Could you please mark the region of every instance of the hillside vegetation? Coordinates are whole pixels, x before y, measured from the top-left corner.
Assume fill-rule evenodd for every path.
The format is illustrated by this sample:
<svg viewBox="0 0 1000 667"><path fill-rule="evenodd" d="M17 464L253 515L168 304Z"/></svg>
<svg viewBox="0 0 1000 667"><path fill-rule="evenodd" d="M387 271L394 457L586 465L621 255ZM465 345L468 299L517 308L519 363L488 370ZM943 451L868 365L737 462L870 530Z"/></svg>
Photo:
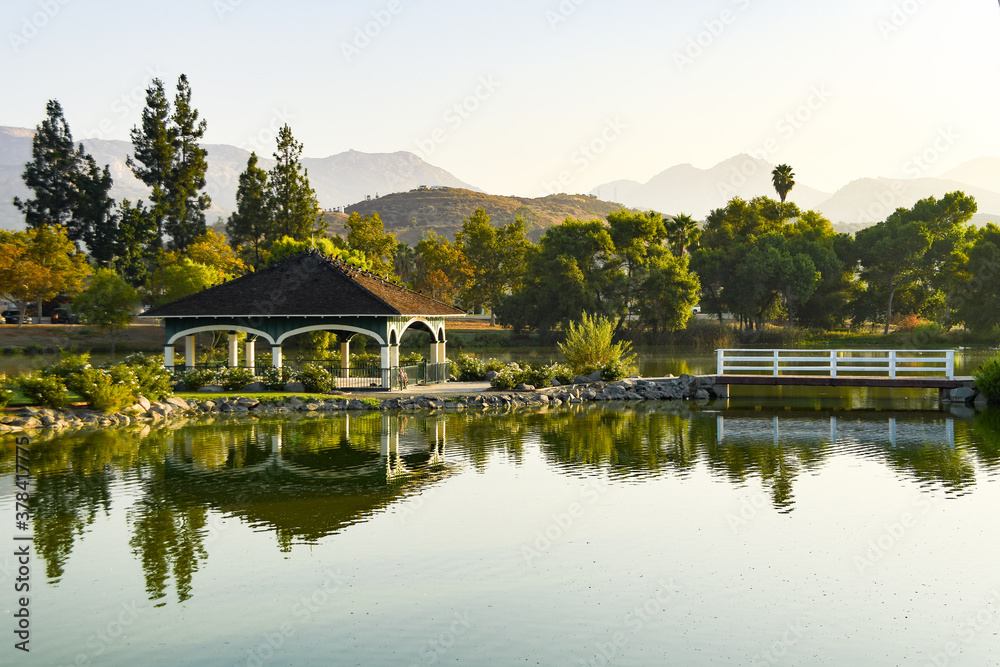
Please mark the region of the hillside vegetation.
<svg viewBox="0 0 1000 667"><path fill-rule="evenodd" d="M536 242L545 230L570 218L586 220L605 219L609 213L621 209L621 205L600 200L590 196L561 194L532 199L528 198L490 195L465 189L441 187L392 194L354 204L345 210L348 214L356 211L360 214L378 213L384 223L386 231L394 234L398 240L414 245L430 230L454 240L455 233L477 209L484 209L494 226L504 225L520 217L525 220L529 238ZM328 213L326 219L329 231L340 234L343 229L344 214Z"/></svg>

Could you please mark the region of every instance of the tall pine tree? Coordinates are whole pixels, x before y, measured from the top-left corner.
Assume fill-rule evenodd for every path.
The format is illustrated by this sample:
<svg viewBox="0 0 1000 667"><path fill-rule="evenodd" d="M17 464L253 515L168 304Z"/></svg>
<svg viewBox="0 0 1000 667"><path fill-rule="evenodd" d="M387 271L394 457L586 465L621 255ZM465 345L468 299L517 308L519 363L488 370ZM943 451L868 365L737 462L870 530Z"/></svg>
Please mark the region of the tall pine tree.
<svg viewBox="0 0 1000 667"><path fill-rule="evenodd" d="M179 78L174 102L173 123L175 150L174 154L172 176L167 187L170 204L170 212L165 230L171 237L171 246L182 251L196 238L204 234L206 230L205 213L211 203L211 199L203 190L206 184L207 160L207 151L199 145L207 126L205 119L199 120L198 111L191 106L191 89L186 75L182 74Z"/></svg>
<svg viewBox="0 0 1000 667"><path fill-rule="evenodd" d="M290 127L286 124L280 129L277 142L277 149L273 156L277 162L270 172L270 189L269 204L273 225L267 240L270 244L286 235L297 240L306 240L315 232L320 230L320 211L315 192L309 184L308 173L302 166L300 161L303 145L294 139Z"/></svg>
<svg viewBox="0 0 1000 667"><path fill-rule="evenodd" d="M233 247L242 246L252 248L254 267L261 265L261 252L267 248L266 239L275 235L271 232L271 218L268 198L269 192L268 173L258 166L258 156L252 152L246 168L240 176L236 197L237 209L229 218L226 224L226 231Z"/></svg>
<svg viewBox="0 0 1000 667"><path fill-rule="evenodd" d="M61 106L57 100L50 100L46 106L46 119L37 126L32 142L32 160L26 164L22 177L27 187L35 193L33 198L25 200L15 197L13 203L24 215L27 226L32 229L50 226L60 226L65 228L68 238L76 244L85 243L93 257L99 261L106 261L110 258L107 253L113 244L116 225L112 210L114 203L109 196L112 182L107 165L100 171L91 155L85 152L82 144L74 146L72 135Z"/></svg>
<svg viewBox="0 0 1000 667"><path fill-rule="evenodd" d="M142 113L142 121L140 126L133 127L131 134L134 156L127 157L127 164L138 179L152 189L149 198L151 205L149 213L156 225L156 235L153 242L155 248L161 248L166 218L170 210L169 195L169 185L172 175L175 147L175 131L170 125L170 106L164 91L163 82L155 77L146 91L146 105Z"/></svg>
<svg viewBox="0 0 1000 667"><path fill-rule="evenodd" d="M171 247L182 251L196 238L204 233L206 228L204 212L211 204L210 197L202 191L206 184L207 152L198 144L206 129L206 122L198 118L198 111L191 106L191 89L186 75L179 76L173 108L166 96L162 80L154 79L148 89L141 125L133 128L131 135L135 157L129 156L128 164L137 178L150 187L150 212L156 224L155 248L162 247L164 233L169 234Z"/></svg>

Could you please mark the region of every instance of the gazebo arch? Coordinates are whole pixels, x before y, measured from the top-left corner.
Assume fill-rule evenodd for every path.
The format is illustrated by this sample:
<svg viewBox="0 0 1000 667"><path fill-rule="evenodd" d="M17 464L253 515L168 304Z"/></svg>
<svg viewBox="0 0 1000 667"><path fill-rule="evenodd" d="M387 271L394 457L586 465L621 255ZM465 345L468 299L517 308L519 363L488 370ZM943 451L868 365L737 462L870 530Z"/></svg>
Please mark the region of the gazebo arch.
<svg viewBox="0 0 1000 667"><path fill-rule="evenodd" d="M174 343L182 337L186 340L186 366L194 364L194 337L196 333L210 331L242 331L254 337L245 343L244 364L253 366L255 340L259 336L272 344L272 365L282 367L282 343L291 336L318 330L343 331L370 336L381 346L382 388L390 389L394 370L399 364L399 341L409 326L426 327L432 336L430 363L445 363L444 334L446 319L465 316L463 311L327 257L314 249L264 269L150 310L139 316L144 319L162 319L165 327L165 364L173 367ZM349 367L350 337L341 343L342 367ZM234 339L230 338L229 365L237 365L239 361Z"/></svg>

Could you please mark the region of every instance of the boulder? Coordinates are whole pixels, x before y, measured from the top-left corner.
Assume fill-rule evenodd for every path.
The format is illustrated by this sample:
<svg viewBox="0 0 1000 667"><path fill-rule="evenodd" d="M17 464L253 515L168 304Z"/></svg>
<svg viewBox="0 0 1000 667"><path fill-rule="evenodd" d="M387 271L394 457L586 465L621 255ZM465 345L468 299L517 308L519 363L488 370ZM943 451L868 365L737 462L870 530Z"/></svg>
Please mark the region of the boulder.
<svg viewBox="0 0 1000 667"><path fill-rule="evenodd" d="M150 408L150 402L147 398L143 396L138 396L137 404L141 407L143 412L146 411Z"/></svg>
<svg viewBox="0 0 1000 667"><path fill-rule="evenodd" d="M191 409L189 403L182 398L175 396L173 396L166 399L165 402L176 407L181 410L186 411Z"/></svg>
<svg viewBox="0 0 1000 667"><path fill-rule="evenodd" d="M588 376L588 380L592 382L597 382L602 380L602 370L598 369Z"/></svg>
<svg viewBox="0 0 1000 667"><path fill-rule="evenodd" d="M578 375L572 379L572 384L589 384L590 378L586 376Z"/></svg>
<svg viewBox="0 0 1000 667"><path fill-rule="evenodd" d="M197 390L197 393L222 393L224 390L222 386L216 385L207 385Z"/></svg>
<svg viewBox="0 0 1000 667"><path fill-rule="evenodd" d="M975 397L977 393L976 390L970 387L959 387L952 390L949 394L950 399L955 402L971 402Z"/></svg>
<svg viewBox="0 0 1000 667"><path fill-rule="evenodd" d="M497 376L498 372L494 370L489 370L491 371L487 371L484 377L485 381L491 381Z"/></svg>
<svg viewBox="0 0 1000 667"><path fill-rule="evenodd" d="M250 393L258 393L267 391L266 385L262 382L253 382L243 387L240 391Z"/></svg>
<svg viewBox="0 0 1000 667"><path fill-rule="evenodd" d="M289 382L285 384L284 391L290 393L302 392L303 393L306 391L303 383L299 382Z"/></svg>
<svg viewBox="0 0 1000 667"><path fill-rule="evenodd" d="M702 400L706 401L710 399L710 395L708 391L704 389L698 389L694 396L695 400L703 401Z"/></svg>
<svg viewBox="0 0 1000 667"><path fill-rule="evenodd" d="M522 392L531 392L535 391L535 386L525 383L520 383L515 387L515 391Z"/></svg>

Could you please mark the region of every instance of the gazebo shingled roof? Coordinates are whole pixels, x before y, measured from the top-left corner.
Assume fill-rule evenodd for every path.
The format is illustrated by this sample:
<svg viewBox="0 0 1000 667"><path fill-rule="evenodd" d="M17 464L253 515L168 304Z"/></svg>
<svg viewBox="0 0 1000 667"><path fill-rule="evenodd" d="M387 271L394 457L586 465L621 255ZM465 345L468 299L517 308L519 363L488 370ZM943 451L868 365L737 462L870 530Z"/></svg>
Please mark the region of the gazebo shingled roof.
<svg viewBox="0 0 1000 667"><path fill-rule="evenodd" d="M267 268L163 305L143 313L143 318L204 317L333 316L425 316L444 317L465 315L463 311L330 258L314 249L277 263Z"/></svg>

